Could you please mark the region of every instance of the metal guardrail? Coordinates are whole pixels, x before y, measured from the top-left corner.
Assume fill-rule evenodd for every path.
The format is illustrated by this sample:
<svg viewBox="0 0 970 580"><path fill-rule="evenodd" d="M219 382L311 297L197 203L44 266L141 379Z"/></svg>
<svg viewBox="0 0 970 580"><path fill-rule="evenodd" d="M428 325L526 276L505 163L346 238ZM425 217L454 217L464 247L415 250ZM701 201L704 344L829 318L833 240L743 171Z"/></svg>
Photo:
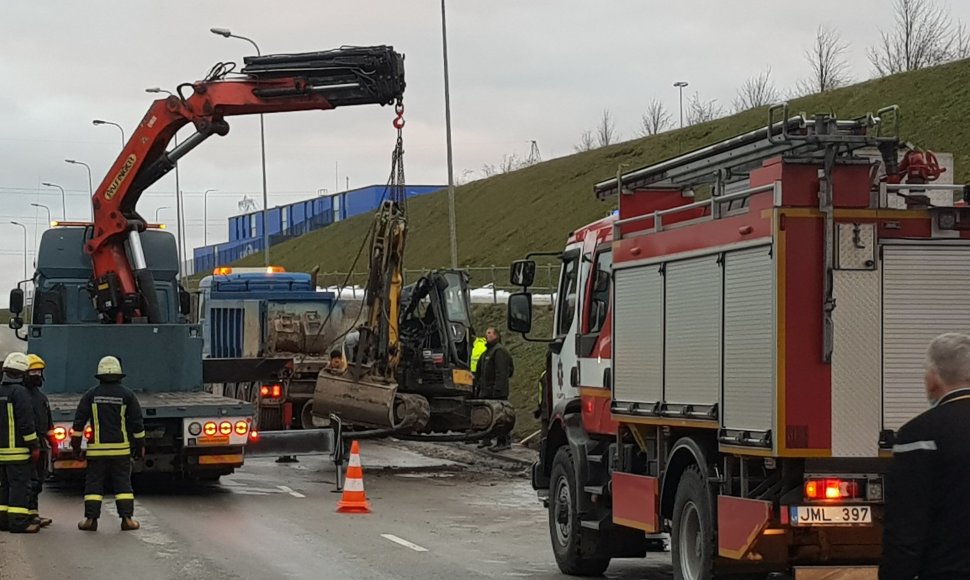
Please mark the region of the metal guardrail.
<svg viewBox="0 0 970 580"><path fill-rule="evenodd" d="M492 303L496 304L502 302L499 298L502 294L520 291L521 288L509 284L508 275L509 271L507 266L489 266L485 267L467 267L463 269L469 273L469 288L476 289L480 292L485 289L491 290ZM317 287L331 288L344 286L352 299L362 298L361 289L366 285L367 277L366 272L356 272L349 275L345 272L320 272L317 276ZM555 292L559 274L559 266L554 264L537 265L536 284L530 287L530 291L541 294ZM410 284L417 280L427 270L407 269L404 272L405 284Z"/></svg>

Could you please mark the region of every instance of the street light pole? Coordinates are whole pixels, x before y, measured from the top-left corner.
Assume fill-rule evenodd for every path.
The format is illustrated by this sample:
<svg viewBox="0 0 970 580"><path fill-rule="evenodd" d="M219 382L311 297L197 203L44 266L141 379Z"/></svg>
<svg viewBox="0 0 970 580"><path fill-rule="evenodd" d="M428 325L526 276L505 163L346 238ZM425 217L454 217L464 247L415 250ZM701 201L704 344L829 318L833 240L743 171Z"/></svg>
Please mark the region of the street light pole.
<svg viewBox="0 0 970 580"><path fill-rule="evenodd" d="M444 82L446 129L448 184L449 230L450 264L452 268L458 268L458 258L456 224L455 191L454 178L451 121L449 75L448 64L446 19L445 0L441 0L441 12Z"/></svg>
<svg viewBox="0 0 970 580"><path fill-rule="evenodd" d="M683 91L684 87L687 87L689 83L685 81L679 81L675 82L673 86L679 88L679 99L680 103L679 107L680 113L680 128L683 128L684 124L683 113Z"/></svg>
<svg viewBox="0 0 970 580"><path fill-rule="evenodd" d="M169 206L163 206L155 209L155 222L156 224L160 223L159 220L159 213L161 210L170 209Z"/></svg>
<svg viewBox="0 0 970 580"><path fill-rule="evenodd" d="M270 249L268 227L268 198L266 168L264 114L259 114L260 126L260 136L263 202L262 217L262 236L264 259L264 265L268 267L270 264ZM249 42L256 50L257 56L261 56L261 52L258 45L250 38L238 35L232 34L229 29L214 27L209 29L211 33L222 36L226 38L235 38Z"/></svg>
<svg viewBox="0 0 970 580"><path fill-rule="evenodd" d="M177 159L174 164L175 187L176 207L176 236L178 249L179 263L179 273L180 277L183 268L185 255L184 252L184 229L183 225L184 217L182 210L182 193L180 189L179 172L179 167ZM145 92L154 94L163 93L173 97L173 92L158 87L146 88ZM174 147L178 148L177 130L173 135L173 139Z"/></svg>
<svg viewBox="0 0 970 580"><path fill-rule="evenodd" d="M48 182L43 182L42 185L48 187L54 187L58 188L61 192L62 198L62 220L66 220L66 197L64 188L59 185Z"/></svg>
<svg viewBox="0 0 970 580"><path fill-rule="evenodd" d="M20 227L24 230L24 271L23 280L28 280L28 232L27 227L23 224L19 222L15 221L10 221L11 224L16 225Z"/></svg>
<svg viewBox="0 0 970 580"><path fill-rule="evenodd" d="M30 203L30 206L37 208L42 208L46 210L48 218L47 223L49 227L52 222L51 210L47 205L36 203Z"/></svg>
<svg viewBox="0 0 970 580"><path fill-rule="evenodd" d="M93 182L92 178L91 169L89 165L83 162L78 161L71 159L65 159L65 162L70 164L81 165L85 167L87 171L89 184L89 202L91 211L92 223L94 218L93 209Z"/></svg>
<svg viewBox="0 0 970 580"><path fill-rule="evenodd" d="M207 197L210 192L219 190L215 189L207 189L203 191L204 203L204 246L208 246L207 237L207 228L208 224L207 217Z"/></svg>
<svg viewBox="0 0 970 580"><path fill-rule="evenodd" d="M124 130L121 125L110 121L96 119L92 121L92 124L96 126L103 125L111 125L117 127L121 133L121 141L122 149L124 149L126 142Z"/></svg>

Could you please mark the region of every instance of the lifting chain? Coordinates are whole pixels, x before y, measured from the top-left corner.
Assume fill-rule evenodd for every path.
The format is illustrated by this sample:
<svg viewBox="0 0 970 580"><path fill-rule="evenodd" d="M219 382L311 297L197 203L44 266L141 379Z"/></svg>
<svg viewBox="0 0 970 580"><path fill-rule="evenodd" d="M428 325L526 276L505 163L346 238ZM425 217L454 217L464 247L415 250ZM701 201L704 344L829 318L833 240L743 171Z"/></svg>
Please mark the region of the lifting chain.
<svg viewBox="0 0 970 580"><path fill-rule="evenodd" d="M392 156L392 170L390 199L398 203L402 209L406 209L405 179L403 157L404 153L403 142L403 128L405 124L403 101L399 100L395 106L395 111L396 115L392 123L397 132L396 144Z"/></svg>

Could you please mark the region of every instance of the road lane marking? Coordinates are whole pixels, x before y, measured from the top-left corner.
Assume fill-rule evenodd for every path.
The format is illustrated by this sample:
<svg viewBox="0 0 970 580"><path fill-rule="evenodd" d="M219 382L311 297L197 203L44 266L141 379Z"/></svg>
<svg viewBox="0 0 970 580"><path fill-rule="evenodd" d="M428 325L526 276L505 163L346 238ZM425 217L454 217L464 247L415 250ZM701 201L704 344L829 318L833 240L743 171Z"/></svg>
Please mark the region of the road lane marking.
<svg viewBox="0 0 970 580"><path fill-rule="evenodd" d="M279 485L278 488L284 492L289 494L294 497L301 498L305 498L306 496L300 493L296 492L287 486Z"/></svg>
<svg viewBox="0 0 970 580"><path fill-rule="evenodd" d="M382 537L403 546L413 550L417 552L427 552L427 549L418 545L391 534L381 534Z"/></svg>

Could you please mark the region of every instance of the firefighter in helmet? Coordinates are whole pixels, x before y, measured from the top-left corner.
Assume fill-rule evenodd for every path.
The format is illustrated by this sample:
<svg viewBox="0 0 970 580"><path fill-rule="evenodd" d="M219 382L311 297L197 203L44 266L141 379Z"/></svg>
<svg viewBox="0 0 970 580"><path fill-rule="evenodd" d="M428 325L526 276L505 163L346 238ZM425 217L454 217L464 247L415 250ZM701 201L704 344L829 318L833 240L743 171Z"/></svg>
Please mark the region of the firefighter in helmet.
<svg viewBox="0 0 970 580"><path fill-rule="evenodd" d="M28 370L25 376L24 384L31 399L35 426L41 451L39 459L34 465L34 469L31 475L32 482L29 509L34 522L41 527L48 527L52 522L51 518L40 517L38 509L39 494L43 491L43 484L48 475L48 468L51 455L50 437L53 430L53 423L49 400L43 391L45 362L41 357L35 354L27 354Z"/></svg>
<svg viewBox="0 0 970 580"><path fill-rule="evenodd" d="M104 356L98 364L96 376L100 381L98 385L85 393L76 411L71 443L76 456L82 456L82 434L90 421L93 433L85 453L87 461L84 502L84 519L77 525L81 531L97 531L106 482L110 482L121 523L121 529L126 531L139 529L139 524L134 518L134 497L131 481L131 457L144 455L145 432L140 404L134 393L122 384L124 375L120 361L115 356Z"/></svg>
<svg viewBox="0 0 970 580"><path fill-rule="evenodd" d="M29 365L26 355L16 352L7 356L3 364L0 386L0 530L15 533L37 533L41 527L31 517L28 506L30 499L32 463L39 459L39 441L35 430L30 398L22 384Z"/></svg>

